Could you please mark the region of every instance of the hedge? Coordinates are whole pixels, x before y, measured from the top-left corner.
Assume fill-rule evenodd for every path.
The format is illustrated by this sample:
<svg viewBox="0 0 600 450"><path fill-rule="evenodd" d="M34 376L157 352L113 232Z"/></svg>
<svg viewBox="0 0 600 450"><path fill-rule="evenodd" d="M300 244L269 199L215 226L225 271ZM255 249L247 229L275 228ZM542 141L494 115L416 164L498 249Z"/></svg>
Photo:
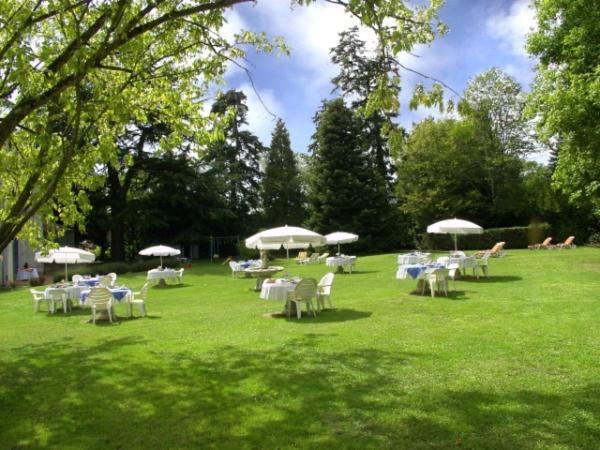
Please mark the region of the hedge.
<svg viewBox="0 0 600 450"><path fill-rule="evenodd" d="M464 235L458 235L458 247L462 250L476 250L489 249L498 242L502 241L506 242L505 248L527 248L528 245L539 243L550 234L551 227L547 222L533 225L517 227L485 229L482 234ZM420 236L420 248L424 250L453 250L454 246L453 235L423 233Z"/></svg>

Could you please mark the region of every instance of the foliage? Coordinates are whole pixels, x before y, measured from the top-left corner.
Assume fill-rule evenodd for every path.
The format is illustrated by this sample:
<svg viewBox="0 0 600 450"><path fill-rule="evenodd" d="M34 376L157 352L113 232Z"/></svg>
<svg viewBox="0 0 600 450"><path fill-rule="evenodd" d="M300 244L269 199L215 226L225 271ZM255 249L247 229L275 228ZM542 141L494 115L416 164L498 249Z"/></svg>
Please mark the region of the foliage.
<svg viewBox="0 0 600 450"><path fill-rule="evenodd" d="M384 181L371 163L360 138L361 121L344 103L343 99L339 98L331 101L325 101L315 117L316 130L311 147L312 154L311 173L309 180L309 226L319 232L347 231L360 235L360 247L373 250L392 247L395 243L389 242L399 235L394 233L395 223L389 219L393 208L389 207L388 199Z"/></svg>
<svg viewBox="0 0 600 450"><path fill-rule="evenodd" d="M417 280L395 280L396 253L359 258L354 274L335 276L332 292L336 309L324 311L315 318L289 319L267 315L282 308L281 303L262 301L252 289L255 279L232 279L229 267L218 264L199 264L184 273L183 286L148 290L147 318L126 319L126 305L116 304L118 324L86 323L91 311L75 307L71 313L35 313L27 288L0 292L0 440L5 448L44 448L94 449L126 447L131 450L154 448L216 448L439 449L458 448L506 450L544 448L594 449L600 435L598 381L598 331L600 324L597 298L600 250L580 247L572 251L540 252L509 250L507 257L490 260L490 279L457 278L449 298L411 296ZM294 276L319 278L329 269L322 265L300 265L278 260ZM119 282L137 290L146 282L146 273L119 276Z"/></svg>
<svg viewBox="0 0 600 450"><path fill-rule="evenodd" d="M304 199L295 155L291 148L289 133L282 119L279 119L272 134L272 138L270 146L267 150L264 175L262 182L262 203L267 226L280 226L285 224L296 225L301 224L304 218Z"/></svg>
<svg viewBox="0 0 600 450"><path fill-rule="evenodd" d="M498 242L506 242L505 248L511 249L520 248L526 248L530 245L540 243L547 237L551 235L551 226L547 223L536 223L528 226L500 228L488 228L484 229L482 234L462 235L458 236L458 245L461 250L481 250L490 249ZM454 250L454 241L452 235L438 234L422 233L421 236L420 248L428 250Z"/></svg>
<svg viewBox="0 0 600 450"><path fill-rule="evenodd" d="M414 220L418 230L422 230L429 224L445 218L459 217L473 221L485 227L528 222L524 210L520 160L514 157L501 157L493 152L497 147L492 134L479 120L469 118L457 121L452 119L440 120L427 119L415 125L407 141L394 142L401 147L396 152L398 156L398 194L403 210Z"/></svg>
<svg viewBox="0 0 600 450"><path fill-rule="evenodd" d="M219 96L213 105L212 112L230 119L224 130L223 136L209 146L203 161L209 167L209 172L221 186L227 208L234 214L231 226L222 232L229 233L233 230L243 230L250 227L250 215L256 215L260 206L260 187L262 176L260 168L260 160L265 151L264 147L257 137L243 128L247 123L247 112L246 97L243 92L231 90Z"/></svg>
<svg viewBox="0 0 600 450"><path fill-rule="evenodd" d="M471 80L468 84L459 105L459 112L466 117L474 117L485 123L489 123L490 127L497 139L502 154L512 156L522 156L535 151L534 141L531 136L531 128L525 119L523 113L525 105L525 96L520 86L514 79L497 68L492 68Z"/></svg>
<svg viewBox="0 0 600 450"><path fill-rule="evenodd" d="M590 207L594 209L596 216L600 216L600 155L598 145L600 138L600 71L598 63L600 57L600 4L598 0L587 1L583 0L538 0L534 2L537 15L537 30L530 35L528 42L528 51L539 59L534 87L529 99L528 113L538 120L538 130L547 143L554 139L559 142L557 164L552 178L556 187L567 194L573 204L586 208Z"/></svg>
<svg viewBox="0 0 600 450"><path fill-rule="evenodd" d="M1 175L0 196L4 199L0 214L0 250L21 231L33 243L44 237L51 239L65 227L76 225L89 208L84 189L99 185L93 170L96 164L113 161L116 155L114 141L132 119L144 122L151 111L160 111L172 127L171 141L176 142L182 134L192 136L199 145L210 141L212 132L207 126L207 119L201 116L195 101L207 89L207 84L222 75L229 59L241 56L244 52L215 33L223 24L223 9L244 0L227 0L191 4L173 0L150 3L141 0L100 2L56 0L49 2L26 0L22 2L0 2L0 17L6 19L0 33L0 143ZM244 33L244 41L260 46L266 42L264 37ZM57 218L62 227L56 228ZM40 220L31 220L37 214Z"/></svg>

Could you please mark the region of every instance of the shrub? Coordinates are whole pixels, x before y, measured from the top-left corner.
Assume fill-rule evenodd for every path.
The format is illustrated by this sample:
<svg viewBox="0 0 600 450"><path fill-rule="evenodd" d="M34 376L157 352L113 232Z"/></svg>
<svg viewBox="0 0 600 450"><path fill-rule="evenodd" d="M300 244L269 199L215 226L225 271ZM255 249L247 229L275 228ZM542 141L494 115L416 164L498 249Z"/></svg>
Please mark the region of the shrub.
<svg viewBox="0 0 600 450"><path fill-rule="evenodd" d="M595 247L600 247L600 232L595 232L591 234L588 241L589 245Z"/></svg>
<svg viewBox="0 0 600 450"><path fill-rule="evenodd" d="M42 276L38 278L30 278L29 280L29 284L31 287L35 287L43 285L45 281L45 277Z"/></svg>
<svg viewBox="0 0 600 450"><path fill-rule="evenodd" d="M464 235L458 235L458 247L463 250L470 250L489 249L496 243L502 241L506 242L506 248L527 248L528 245L541 242L542 239L550 233L550 225L546 223L541 223L533 225L517 227L485 229L482 234ZM423 233L420 240L422 249L433 250L450 250L454 249L453 235Z"/></svg>

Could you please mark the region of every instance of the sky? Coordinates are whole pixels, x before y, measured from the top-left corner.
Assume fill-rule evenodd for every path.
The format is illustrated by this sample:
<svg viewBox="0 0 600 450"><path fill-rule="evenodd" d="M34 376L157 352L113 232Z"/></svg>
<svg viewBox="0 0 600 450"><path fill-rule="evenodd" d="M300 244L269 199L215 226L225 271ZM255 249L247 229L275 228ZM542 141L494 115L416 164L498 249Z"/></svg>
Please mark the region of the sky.
<svg viewBox="0 0 600 450"><path fill-rule="evenodd" d="M232 64L225 77L228 89L243 90L247 97L249 129L260 138L265 145L269 145L275 120L269 112L283 119L289 129L293 151L306 152L315 128L312 119L323 99L334 97L330 80L338 73L338 67L330 62L329 50L337 44L339 33L357 23L355 19L344 13L342 8L322 1L307 7L290 8L290 0L259 0L254 3L237 5L227 13L228 23L223 32L231 34L240 30L265 31L268 37L282 36L291 50L291 56L264 55L249 50L245 64L251 76ZM527 92L534 75L534 62L527 55L524 47L527 33L531 31L535 17L528 0L447 0L440 12L441 19L449 28L449 32L430 45L415 48L412 55L401 55L400 59L408 67L443 81L457 91L462 92L470 79L492 67L499 67L518 81ZM399 123L409 130L414 123L429 116L440 117L438 109L421 108L415 111L409 110L408 105L415 83L427 81L410 72L403 72Z"/></svg>

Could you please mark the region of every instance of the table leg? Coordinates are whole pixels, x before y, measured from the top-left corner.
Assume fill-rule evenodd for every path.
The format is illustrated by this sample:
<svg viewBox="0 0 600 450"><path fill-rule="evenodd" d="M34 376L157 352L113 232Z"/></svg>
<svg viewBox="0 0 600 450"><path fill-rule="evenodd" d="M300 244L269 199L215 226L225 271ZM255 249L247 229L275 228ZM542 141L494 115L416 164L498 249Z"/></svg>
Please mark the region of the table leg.
<svg viewBox="0 0 600 450"><path fill-rule="evenodd" d="M266 278L265 278L258 276L256 278L256 282L255 291L261 291L263 283Z"/></svg>

